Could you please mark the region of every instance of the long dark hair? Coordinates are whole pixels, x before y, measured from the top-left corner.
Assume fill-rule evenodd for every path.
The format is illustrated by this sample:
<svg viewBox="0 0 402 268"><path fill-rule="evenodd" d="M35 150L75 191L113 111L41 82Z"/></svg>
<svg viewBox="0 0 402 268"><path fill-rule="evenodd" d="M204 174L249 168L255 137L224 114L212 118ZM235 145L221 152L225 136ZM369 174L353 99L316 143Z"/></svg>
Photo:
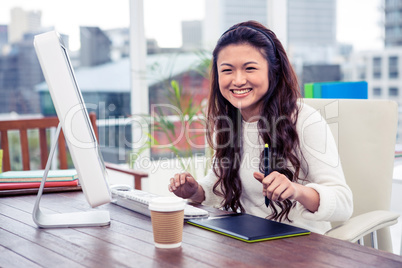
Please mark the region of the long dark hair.
<svg viewBox="0 0 402 268"><path fill-rule="evenodd" d="M255 21L247 21L233 26L221 36L213 52L211 75L211 88L208 107L208 144L215 149L213 170L218 179L213 188L214 193L224 198L222 206L228 210L246 212L240 201L242 189L239 173L242 155L242 118L239 110L223 97L219 89L217 65L217 58L221 50L230 44L248 44L259 50L268 62L268 70L269 87L265 96L263 97L258 124L258 131L264 143L268 143L270 148L270 171L277 171L287 176L290 181L296 181L299 177L301 166L299 150L300 146L296 126L298 111L297 99L301 96L296 75L289 61L283 46L272 31ZM271 204L273 212L271 218L282 221L285 217L289 221L288 215L291 208L294 204L289 199L281 202L275 202L281 211ZM264 174L262 164L259 170ZM232 131L219 131L223 129L229 129ZM289 170L288 164L294 168ZM261 161L264 156L261 152Z"/></svg>

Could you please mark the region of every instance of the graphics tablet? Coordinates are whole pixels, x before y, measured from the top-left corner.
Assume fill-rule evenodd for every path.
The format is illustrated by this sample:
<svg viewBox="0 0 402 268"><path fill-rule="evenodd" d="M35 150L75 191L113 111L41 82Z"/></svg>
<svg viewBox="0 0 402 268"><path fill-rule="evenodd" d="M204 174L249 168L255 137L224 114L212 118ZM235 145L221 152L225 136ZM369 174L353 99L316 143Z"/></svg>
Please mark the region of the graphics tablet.
<svg viewBox="0 0 402 268"><path fill-rule="evenodd" d="M215 232L234 238L247 242L256 242L283 238L304 235L310 234L311 231L286 224L262 218L247 214L235 214L237 215L218 218L189 220L187 223L199 227Z"/></svg>

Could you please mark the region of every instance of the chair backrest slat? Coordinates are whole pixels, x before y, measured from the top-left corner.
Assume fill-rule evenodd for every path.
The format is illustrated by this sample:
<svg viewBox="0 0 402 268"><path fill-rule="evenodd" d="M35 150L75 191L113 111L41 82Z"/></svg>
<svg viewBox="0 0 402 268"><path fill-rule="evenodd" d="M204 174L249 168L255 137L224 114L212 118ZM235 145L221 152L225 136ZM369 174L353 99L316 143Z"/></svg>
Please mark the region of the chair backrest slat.
<svg viewBox="0 0 402 268"><path fill-rule="evenodd" d="M68 167L67 161L66 144L64 136L63 131L61 131L59 137L58 141L59 159L59 168L62 169L67 169Z"/></svg>
<svg viewBox="0 0 402 268"><path fill-rule="evenodd" d="M91 123L91 124L95 133L94 133L98 142L99 142L98 131L97 125L96 122L96 114L92 112L90 114L89 112L89 116Z"/></svg>
<svg viewBox="0 0 402 268"><path fill-rule="evenodd" d="M39 131L39 136L40 150L41 168L44 169L45 169L47 160L49 154L48 152L47 141L46 128L40 128Z"/></svg>
<svg viewBox="0 0 402 268"><path fill-rule="evenodd" d="M21 152L22 158L23 170L30 170L30 166L29 147L28 140L27 129L21 128L20 131L20 138Z"/></svg>
<svg viewBox="0 0 402 268"><path fill-rule="evenodd" d="M3 171L7 171L11 170L10 158L9 151L8 134L7 130L1 130L1 147L3 151L3 163L2 167Z"/></svg>

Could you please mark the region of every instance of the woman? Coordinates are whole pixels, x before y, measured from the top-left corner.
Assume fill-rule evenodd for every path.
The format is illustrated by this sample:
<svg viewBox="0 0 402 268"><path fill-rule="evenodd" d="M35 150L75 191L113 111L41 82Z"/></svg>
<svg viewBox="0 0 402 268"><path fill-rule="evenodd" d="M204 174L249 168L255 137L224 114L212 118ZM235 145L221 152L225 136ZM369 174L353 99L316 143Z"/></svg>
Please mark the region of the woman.
<svg viewBox="0 0 402 268"><path fill-rule="evenodd" d="M349 218L352 212L352 195L350 188L346 185L335 142L331 135L327 141L325 131L330 131L324 120L316 124L305 124L315 111L310 107L298 102L300 95L297 79L283 47L273 32L257 22L247 21L233 26L220 37L214 50L211 74L211 89L208 110L208 142L215 151L213 167L206 177L197 181L188 173L176 174L170 181L169 190L180 197L232 211L243 212L288 223L319 233L323 233L330 229L330 221L343 221ZM263 152L265 143L269 145L269 165L271 173L264 177ZM326 151L324 155L329 156L325 161L317 157L313 146L323 144ZM264 196L271 200L267 206L264 201Z"/></svg>

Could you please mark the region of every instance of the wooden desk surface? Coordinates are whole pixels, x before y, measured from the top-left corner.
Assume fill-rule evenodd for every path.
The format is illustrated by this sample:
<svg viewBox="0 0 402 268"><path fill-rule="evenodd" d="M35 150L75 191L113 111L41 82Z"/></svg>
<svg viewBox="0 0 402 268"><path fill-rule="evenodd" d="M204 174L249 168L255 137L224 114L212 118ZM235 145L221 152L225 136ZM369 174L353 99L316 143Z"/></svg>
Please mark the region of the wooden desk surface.
<svg viewBox="0 0 402 268"><path fill-rule="evenodd" d="M191 267L343 267L402 267L402 256L380 251L313 233L305 236L254 243L248 243L185 224L182 247L177 249L158 249L154 247L151 222L150 218L109 203L99 208L110 210L112 221L110 226L100 227L48 229L40 229L34 223L31 215L36 195L0 197L0 267ZM89 209L82 192L49 193L42 197L41 206L43 212L71 212Z"/></svg>

